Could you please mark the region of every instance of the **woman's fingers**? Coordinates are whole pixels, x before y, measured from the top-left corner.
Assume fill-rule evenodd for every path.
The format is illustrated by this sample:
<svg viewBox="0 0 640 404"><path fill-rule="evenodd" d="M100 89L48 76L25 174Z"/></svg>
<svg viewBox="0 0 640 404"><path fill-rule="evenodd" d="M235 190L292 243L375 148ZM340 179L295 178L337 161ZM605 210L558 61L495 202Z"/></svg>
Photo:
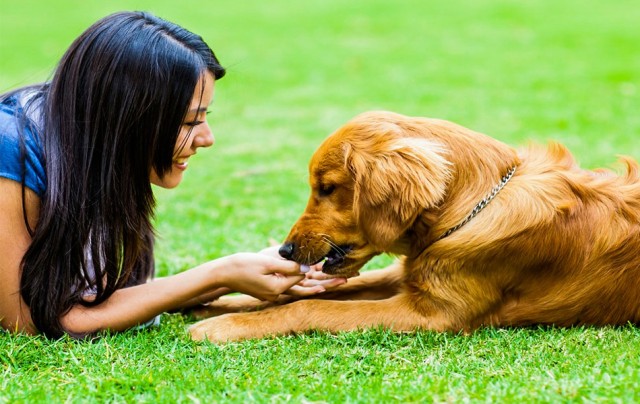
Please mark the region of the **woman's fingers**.
<svg viewBox="0 0 640 404"><path fill-rule="evenodd" d="M333 279L321 280L309 279L305 279L298 284L299 285L305 287L309 287L322 286L326 290L330 290L347 282L346 278L331 278Z"/></svg>
<svg viewBox="0 0 640 404"><path fill-rule="evenodd" d="M258 252L261 254L267 255L276 258L282 258L279 253L279 246L272 246L265 248Z"/></svg>
<svg viewBox="0 0 640 404"><path fill-rule="evenodd" d="M321 270L311 268L310 272L306 272L306 279L325 280L334 279L336 275L331 275L323 273Z"/></svg>
<svg viewBox="0 0 640 404"><path fill-rule="evenodd" d="M303 280L286 291L283 294L302 297L315 295L316 294L331 290L347 282L346 278L331 278L333 279L323 280L305 279Z"/></svg>
<svg viewBox="0 0 640 404"><path fill-rule="evenodd" d="M289 289L282 294L287 295L301 297L312 296L325 291L323 287L319 286L312 287L305 287L298 285L294 285Z"/></svg>

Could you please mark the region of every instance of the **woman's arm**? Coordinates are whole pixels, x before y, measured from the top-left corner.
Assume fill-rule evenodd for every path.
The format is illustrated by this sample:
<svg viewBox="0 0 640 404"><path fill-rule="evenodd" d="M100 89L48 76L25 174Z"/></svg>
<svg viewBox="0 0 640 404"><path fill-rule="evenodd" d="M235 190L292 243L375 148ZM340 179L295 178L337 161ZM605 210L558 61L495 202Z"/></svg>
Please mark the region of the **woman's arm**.
<svg viewBox="0 0 640 404"><path fill-rule="evenodd" d="M206 293L184 302L180 306L175 308L175 310L188 310L202 305L206 305L213 301L218 299L223 296L234 292L227 288L222 287Z"/></svg>
<svg viewBox="0 0 640 404"><path fill-rule="evenodd" d="M298 264L256 253L238 253L209 262L175 275L158 279L149 283L118 290L104 302L94 307L74 306L61 320L63 327L69 332L75 334L85 334L107 329L117 331L123 330L143 323L163 312L180 308L184 303L221 288L242 292L264 300L274 300L282 293L304 279Z"/></svg>
<svg viewBox="0 0 640 404"><path fill-rule="evenodd" d="M189 302L229 290L245 293L264 300L275 300L279 295L304 279L298 264L259 253L239 253L208 262L190 270L145 284L118 290L104 302L94 307L88 307L78 304L61 318L62 325L69 333L84 334L108 329L118 331L146 322L162 312L178 309ZM2 327L12 331L37 332L32 322L29 309L20 294L21 261L31 241L24 222L22 211L22 184L0 177L0 319ZM26 205L30 224L35 227L40 202L36 194L26 188Z"/></svg>
<svg viewBox="0 0 640 404"><path fill-rule="evenodd" d="M218 273L226 264L224 259L220 259L172 276L160 278L144 284L118 290L104 302L94 307L87 307L77 304L61 320L64 329L71 333L78 334L84 334L106 329L121 331L146 322L162 312L178 309L187 302L192 301L200 296L205 295L220 284Z"/></svg>
<svg viewBox="0 0 640 404"><path fill-rule="evenodd" d="M22 185L15 181L0 177L0 325L5 329L17 332L21 331L29 333L37 332L32 322L29 310L20 293L20 269L22 259L30 243L31 239L24 222L22 202ZM26 188L25 193L28 219L32 228L35 227L39 210L40 200L32 190Z"/></svg>

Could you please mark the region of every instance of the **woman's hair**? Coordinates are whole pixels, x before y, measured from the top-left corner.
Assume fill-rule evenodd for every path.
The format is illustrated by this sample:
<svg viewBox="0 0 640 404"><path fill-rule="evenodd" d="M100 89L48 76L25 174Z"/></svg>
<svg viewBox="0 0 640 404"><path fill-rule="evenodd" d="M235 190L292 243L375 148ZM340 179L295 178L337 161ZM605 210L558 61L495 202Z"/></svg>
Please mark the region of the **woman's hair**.
<svg viewBox="0 0 640 404"><path fill-rule="evenodd" d="M150 182L152 168L160 178L171 169L177 138L197 84L208 70L217 80L226 74L212 51L202 38L174 24L144 12L120 12L106 17L93 25L74 41L61 60L50 82L41 87L41 107L42 121L39 134L44 153L47 179L37 225L31 230L33 240L22 260L21 295L30 309L34 325L47 336L57 337L65 333L59 319L76 304L98 305L120 288L143 283L154 274L152 220L155 203Z"/></svg>

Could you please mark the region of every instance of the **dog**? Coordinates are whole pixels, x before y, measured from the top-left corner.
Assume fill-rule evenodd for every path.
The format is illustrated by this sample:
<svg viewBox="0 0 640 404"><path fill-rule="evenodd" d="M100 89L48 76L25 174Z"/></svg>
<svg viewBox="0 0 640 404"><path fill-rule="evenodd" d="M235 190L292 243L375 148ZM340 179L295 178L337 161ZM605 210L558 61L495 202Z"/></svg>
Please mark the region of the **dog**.
<svg viewBox="0 0 640 404"><path fill-rule="evenodd" d="M319 330L336 332L380 327L400 332L418 330L471 332L479 327L618 325L640 323L640 179L638 165L631 157L620 157L622 173L601 169L593 171L581 169L567 148L554 142L545 147L532 145L518 150L488 136L444 120L409 117L391 112L375 111L360 114L327 138L312 156L309 166L311 193L306 209L294 225L279 252L283 257L308 266L323 261L323 272L351 280L321 298L304 299L253 312L225 314L198 322L189 328L192 338L222 342ZM358 272L367 261L382 252L400 256L398 262L385 269ZM241 297L235 303L218 306L218 312L240 311L270 304Z"/></svg>

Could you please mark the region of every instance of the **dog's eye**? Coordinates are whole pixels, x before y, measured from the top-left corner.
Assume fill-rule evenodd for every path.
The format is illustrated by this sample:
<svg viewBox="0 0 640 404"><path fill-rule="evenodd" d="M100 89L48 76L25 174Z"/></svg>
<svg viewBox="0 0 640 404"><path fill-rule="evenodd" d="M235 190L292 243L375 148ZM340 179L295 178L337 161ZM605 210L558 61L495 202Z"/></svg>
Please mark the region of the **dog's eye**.
<svg viewBox="0 0 640 404"><path fill-rule="evenodd" d="M327 196L331 195L334 191L335 189L335 185L324 185L319 188L319 195L322 196Z"/></svg>

